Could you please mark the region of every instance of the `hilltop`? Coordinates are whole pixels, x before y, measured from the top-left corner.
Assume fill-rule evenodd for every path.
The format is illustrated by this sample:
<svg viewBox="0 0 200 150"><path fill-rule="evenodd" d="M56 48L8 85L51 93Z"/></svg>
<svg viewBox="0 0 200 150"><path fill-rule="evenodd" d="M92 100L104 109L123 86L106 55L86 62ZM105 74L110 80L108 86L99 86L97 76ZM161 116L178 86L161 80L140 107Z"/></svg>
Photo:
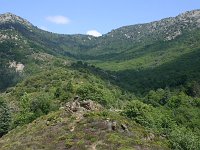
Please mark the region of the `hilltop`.
<svg viewBox="0 0 200 150"><path fill-rule="evenodd" d="M89 149L93 150L98 149L130 149L134 148L139 149L167 149L167 143L163 138L156 135L133 122L132 122L121 116L116 112L108 111L104 110L100 111L101 107L97 104L90 101L84 101L80 103L77 101L66 103L66 107L63 107L58 111L42 117L29 124L12 131L2 138L0 142L0 149L4 150L17 149L45 149L52 150L56 149L60 150L67 149Z"/></svg>

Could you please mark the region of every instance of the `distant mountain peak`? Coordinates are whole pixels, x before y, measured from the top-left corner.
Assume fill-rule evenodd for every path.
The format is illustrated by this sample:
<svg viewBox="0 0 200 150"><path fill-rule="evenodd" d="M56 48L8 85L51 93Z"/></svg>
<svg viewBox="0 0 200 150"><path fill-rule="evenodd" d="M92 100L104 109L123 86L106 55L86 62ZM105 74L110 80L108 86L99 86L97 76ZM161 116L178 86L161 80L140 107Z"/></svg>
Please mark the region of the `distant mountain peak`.
<svg viewBox="0 0 200 150"><path fill-rule="evenodd" d="M0 23L9 23L7 22L14 23L18 23L23 24L27 26L33 26L30 22L25 19L22 18L16 15L9 12L8 13L2 14L0 14Z"/></svg>
<svg viewBox="0 0 200 150"><path fill-rule="evenodd" d="M196 9L198 10L187 11L179 15L181 17L185 17L196 18L200 18L200 9Z"/></svg>

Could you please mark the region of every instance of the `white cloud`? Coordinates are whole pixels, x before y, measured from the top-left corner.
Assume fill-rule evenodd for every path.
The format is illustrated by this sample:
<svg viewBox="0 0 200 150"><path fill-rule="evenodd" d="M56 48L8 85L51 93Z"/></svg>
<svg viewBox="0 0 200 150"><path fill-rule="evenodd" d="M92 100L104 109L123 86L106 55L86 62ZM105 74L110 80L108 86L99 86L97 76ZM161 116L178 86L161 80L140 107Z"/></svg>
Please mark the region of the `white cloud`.
<svg viewBox="0 0 200 150"><path fill-rule="evenodd" d="M59 16L50 16L46 17L46 20L53 23L60 24L69 24L70 21L67 17L58 15Z"/></svg>
<svg viewBox="0 0 200 150"><path fill-rule="evenodd" d="M39 28L43 30L48 31L48 28L44 26L40 26Z"/></svg>
<svg viewBox="0 0 200 150"><path fill-rule="evenodd" d="M102 34L95 30L89 30L91 31L86 31L88 32L85 34L90 35L97 37L102 36Z"/></svg>

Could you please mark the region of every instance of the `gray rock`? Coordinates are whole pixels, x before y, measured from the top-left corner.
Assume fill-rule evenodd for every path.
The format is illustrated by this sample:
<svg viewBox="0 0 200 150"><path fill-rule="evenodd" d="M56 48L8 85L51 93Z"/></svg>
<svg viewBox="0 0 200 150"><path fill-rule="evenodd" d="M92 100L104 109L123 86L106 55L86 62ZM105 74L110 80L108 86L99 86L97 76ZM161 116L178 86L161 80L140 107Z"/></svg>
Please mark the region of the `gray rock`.
<svg viewBox="0 0 200 150"><path fill-rule="evenodd" d="M125 124L121 124L121 127L124 131L129 132L128 128Z"/></svg>
<svg viewBox="0 0 200 150"><path fill-rule="evenodd" d="M117 123L118 122L114 121L112 123L112 129L114 132L117 128Z"/></svg>

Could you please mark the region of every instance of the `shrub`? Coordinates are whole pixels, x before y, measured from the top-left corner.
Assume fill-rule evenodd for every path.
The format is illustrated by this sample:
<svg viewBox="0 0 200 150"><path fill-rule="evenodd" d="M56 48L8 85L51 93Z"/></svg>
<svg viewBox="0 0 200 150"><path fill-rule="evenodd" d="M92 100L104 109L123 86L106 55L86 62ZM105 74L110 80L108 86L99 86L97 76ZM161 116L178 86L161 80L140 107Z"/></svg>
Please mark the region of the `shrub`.
<svg viewBox="0 0 200 150"><path fill-rule="evenodd" d="M200 149L200 141L199 137L192 132L188 129L183 127L181 128L179 127L178 129L178 127L174 129L171 133L169 138L172 145L172 149L183 150L181 149L190 150L195 150Z"/></svg>
<svg viewBox="0 0 200 150"><path fill-rule="evenodd" d="M38 117L42 116L43 115L47 114L51 111L57 109L57 105L52 102L51 97L50 97L46 94L39 94L34 96L36 97L33 98L29 95L26 92L22 97L20 101L20 112L15 116L13 126L11 127L15 128L17 126L21 126L23 125L31 122Z"/></svg>
<svg viewBox="0 0 200 150"><path fill-rule="evenodd" d="M160 110L155 108L150 105L145 104L137 100L130 102L125 108L123 112L126 116L134 120L138 123L146 127L151 128L155 130L160 132L162 134L168 134L173 129L176 124L175 123L168 114L163 111Z"/></svg>
<svg viewBox="0 0 200 150"><path fill-rule="evenodd" d="M30 105L30 111L34 113L34 115L36 118L42 115L48 114L48 113L54 109L54 105L51 99L47 95L43 95L39 97L37 97L34 99L32 101Z"/></svg>
<svg viewBox="0 0 200 150"><path fill-rule="evenodd" d="M135 100L131 102L125 107L123 114L124 114L128 117L145 126L151 126L155 123L153 123L153 119L151 115L151 114L153 107L149 105L143 103L137 100Z"/></svg>
<svg viewBox="0 0 200 150"><path fill-rule="evenodd" d="M107 105L107 101L104 99L104 95L102 90L97 88L98 87L93 86L89 84L85 84L87 85L80 86L77 90L77 94L81 97L82 100L90 99L96 101L101 104L105 106Z"/></svg>

